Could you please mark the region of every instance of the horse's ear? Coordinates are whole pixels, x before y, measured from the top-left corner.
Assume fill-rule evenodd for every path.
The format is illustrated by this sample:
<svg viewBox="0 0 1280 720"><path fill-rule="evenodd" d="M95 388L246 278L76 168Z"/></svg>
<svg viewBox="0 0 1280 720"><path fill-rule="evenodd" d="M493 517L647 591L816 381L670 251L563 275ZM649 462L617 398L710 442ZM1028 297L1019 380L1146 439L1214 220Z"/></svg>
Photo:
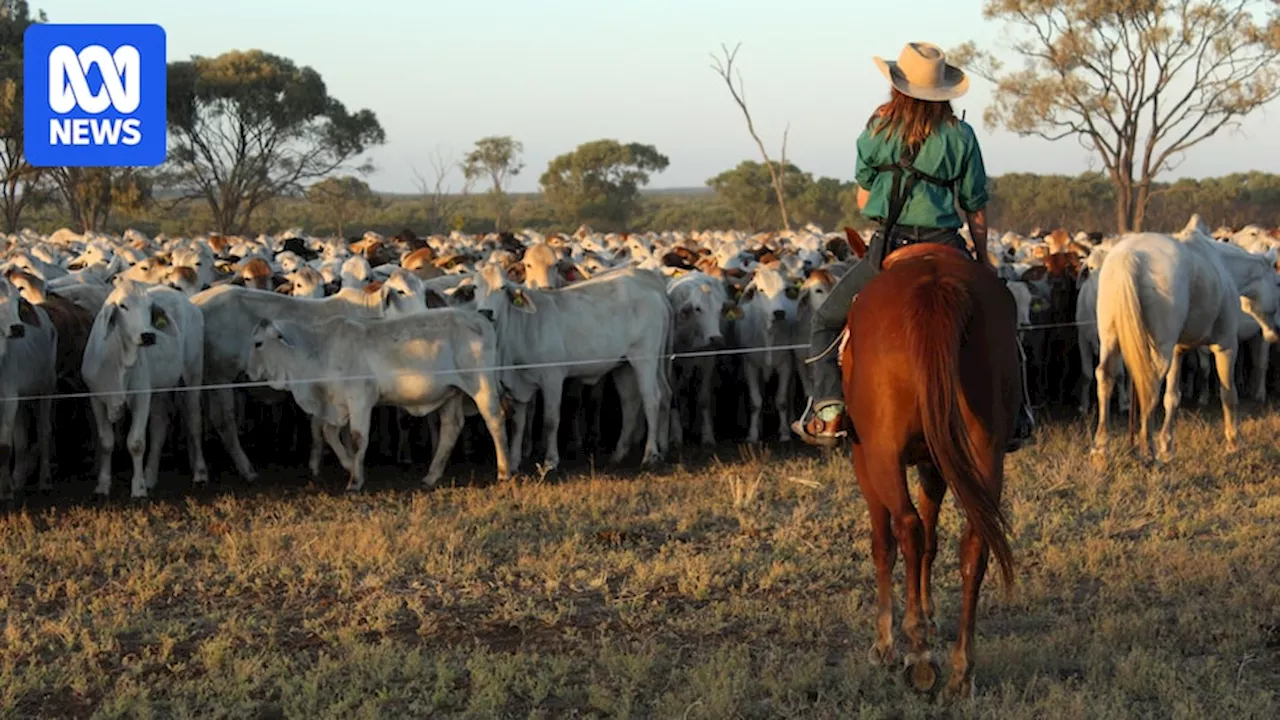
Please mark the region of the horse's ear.
<svg viewBox="0 0 1280 720"><path fill-rule="evenodd" d="M861 259L866 255L867 247L860 235L851 227L845 226L844 229L850 247L857 258Z"/></svg>

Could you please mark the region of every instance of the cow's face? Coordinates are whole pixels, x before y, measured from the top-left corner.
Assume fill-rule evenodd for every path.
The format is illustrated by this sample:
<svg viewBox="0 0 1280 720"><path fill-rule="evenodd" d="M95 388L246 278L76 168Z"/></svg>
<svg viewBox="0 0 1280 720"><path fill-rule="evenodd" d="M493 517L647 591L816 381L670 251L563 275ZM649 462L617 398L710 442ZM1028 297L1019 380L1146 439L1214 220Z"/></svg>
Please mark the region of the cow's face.
<svg viewBox="0 0 1280 720"><path fill-rule="evenodd" d="M492 264L485 264L474 274L475 302L477 310L494 322L501 323L511 310L532 313L537 311L531 299L521 288L510 281L499 266Z"/></svg>
<svg viewBox="0 0 1280 720"><path fill-rule="evenodd" d="M799 307L807 307L810 311L815 310L822 305L835 283L835 278L830 272L822 268L818 268L811 272L801 286L798 301Z"/></svg>
<svg viewBox="0 0 1280 720"><path fill-rule="evenodd" d="M764 318L770 331L774 331L783 325L795 321L800 293L800 286L789 280L776 266L762 266L756 271L752 280L742 294L741 304L751 306L758 317Z"/></svg>
<svg viewBox="0 0 1280 720"><path fill-rule="evenodd" d="M246 365L246 373L253 382L268 381L273 389L285 389L283 383L271 382L279 380L279 375L286 375L290 355L297 346L296 331L287 321L280 321L262 318L251 333L251 344L249 356Z"/></svg>
<svg viewBox="0 0 1280 720"><path fill-rule="evenodd" d="M110 258L108 257L110 253L100 245L95 243L90 245L67 265L70 270L76 270L100 264L107 264Z"/></svg>
<svg viewBox="0 0 1280 720"><path fill-rule="evenodd" d="M9 340L19 340L25 336L26 325L22 323L20 316L20 291L5 277L0 277L0 357L4 356L7 352Z"/></svg>
<svg viewBox="0 0 1280 720"><path fill-rule="evenodd" d="M1241 308L1259 324L1263 332L1264 338L1269 343L1280 342L1280 335L1276 327L1276 318L1280 311L1280 291L1277 287L1277 278L1273 269L1277 251L1273 247L1266 256L1258 259L1258 263L1262 265L1258 280L1241 286L1241 294L1240 298Z"/></svg>
<svg viewBox="0 0 1280 720"><path fill-rule="evenodd" d="M295 272L304 267L304 263L301 257L292 251L284 251L276 255L275 259L282 272L287 274Z"/></svg>
<svg viewBox="0 0 1280 720"><path fill-rule="evenodd" d="M523 283L531 288L546 290L562 287L565 283L558 270L557 264L559 260L554 251L546 244L540 244L534 246L527 251L521 261L523 268Z"/></svg>
<svg viewBox="0 0 1280 720"><path fill-rule="evenodd" d="M155 345L160 334L175 336L176 332L173 322L164 309L154 302L154 297L144 289L142 285L130 279L122 279L116 286L105 302L100 314L101 321L106 323L106 331L120 338L123 352L122 359L124 367L129 368L136 364L138 348L150 347Z"/></svg>
<svg viewBox="0 0 1280 720"><path fill-rule="evenodd" d="M677 283L671 288L670 296L675 316L676 347L682 351L692 351L722 347L724 343L722 320L731 306L722 284L699 273Z"/></svg>

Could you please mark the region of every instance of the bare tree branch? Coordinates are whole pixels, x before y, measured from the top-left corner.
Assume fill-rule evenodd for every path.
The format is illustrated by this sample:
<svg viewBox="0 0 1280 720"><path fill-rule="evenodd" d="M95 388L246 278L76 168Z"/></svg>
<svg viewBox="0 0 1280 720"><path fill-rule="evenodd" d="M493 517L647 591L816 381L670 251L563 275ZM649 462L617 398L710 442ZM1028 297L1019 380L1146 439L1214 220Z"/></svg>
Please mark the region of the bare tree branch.
<svg viewBox="0 0 1280 720"><path fill-rule="evenodd" d="M786 204L786 195L782 179L783 170L785 166L785 150L787 131L783 136L782 159L781 164L776 166L770 159L764 144L755 130L753 120L745 100L745 86L739 70L736 74L737 85L732 81L735 77L733 64L741 44L737 43L731 52L725 44L720 45L724 58L712 55L713 63L712 67L724 81L736 103L744 115L750 135L755 142L769 171L778 202L784 229L790 231L791 227L789 215Z"/></svg>

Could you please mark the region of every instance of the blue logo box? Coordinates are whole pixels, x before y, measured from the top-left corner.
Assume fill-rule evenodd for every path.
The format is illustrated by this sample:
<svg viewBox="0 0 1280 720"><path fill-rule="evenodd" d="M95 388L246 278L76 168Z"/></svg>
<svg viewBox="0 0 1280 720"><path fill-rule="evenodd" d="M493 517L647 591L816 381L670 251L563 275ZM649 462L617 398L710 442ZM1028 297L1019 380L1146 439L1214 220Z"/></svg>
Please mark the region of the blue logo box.
<svg viewBox="0 0 1280 720"><path fill-rule="evenodd" d="M90 167L159 165L165 161L167 146L166 32L156 24L61 24L39 23L28 26L24 36L24 153L28 163L38 167L61 166Z"/></svg>

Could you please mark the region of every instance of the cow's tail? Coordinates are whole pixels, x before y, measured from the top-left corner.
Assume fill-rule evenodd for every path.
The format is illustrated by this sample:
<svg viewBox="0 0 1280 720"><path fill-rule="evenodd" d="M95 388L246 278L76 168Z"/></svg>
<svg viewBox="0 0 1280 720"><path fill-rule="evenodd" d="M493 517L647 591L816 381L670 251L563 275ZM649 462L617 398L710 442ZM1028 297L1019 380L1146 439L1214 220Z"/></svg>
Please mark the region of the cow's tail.
<svg viewBox="0 0 1280 720"><path fill-rule="evenodd" d="M1133 386L1141 407L1150 407L1154 404L1161 380L1167 368L1167 362L1162 356L1145 322L1139 290L1139 280L1147 274L1142 255L1134 252L1123 252L1111 256L1105 268L1107 273L1099 278L1098 318L1100 339L1107 329L1115 334ZM1105 280L1113 281L1104 285Z"/></svg>
<svg viewBox="0 0 1280 720"><path fill-rule="evenodd" d="M959 358L968 326L974 316L974 299L961 278L939 275L934 282L922 283L913 288L915 317L908 317L909 347L915 360L917 393L924 436L935 466L962 506L968 521L985 541L999 564L1005 588L1012 584L1012 552L1007 538L1008 523L994 491L992 457L977 448L963 416L966 403L961 383ZM993 377L991 382L999 384L999 378Z"/></svg>

